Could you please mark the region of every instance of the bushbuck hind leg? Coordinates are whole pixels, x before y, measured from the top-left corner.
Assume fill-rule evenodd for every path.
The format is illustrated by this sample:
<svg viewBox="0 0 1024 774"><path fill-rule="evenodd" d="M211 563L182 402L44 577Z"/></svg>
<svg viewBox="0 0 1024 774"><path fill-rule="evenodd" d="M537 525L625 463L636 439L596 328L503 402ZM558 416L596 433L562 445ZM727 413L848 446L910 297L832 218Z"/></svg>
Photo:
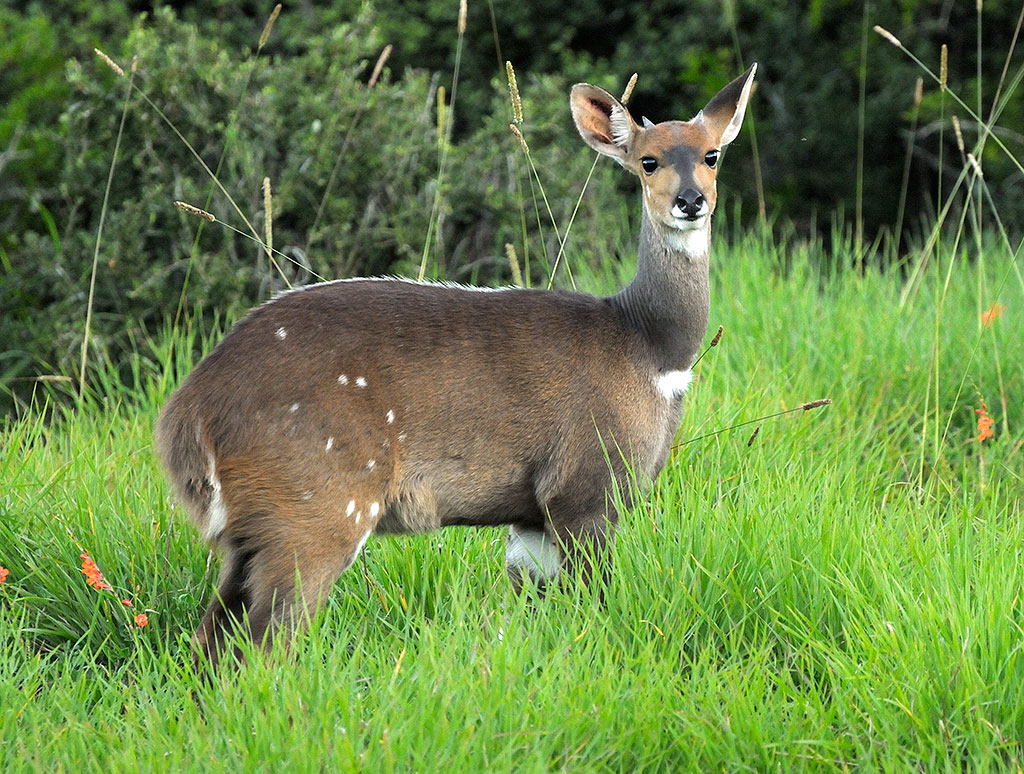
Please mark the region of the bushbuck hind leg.
<svg viewBox="0 0 1024 774"><path fill-rule="evenodd" d="M228 648L239 658L241 650L230 639L237 633L247 637L256 645L268 650L277 636L302 629L323 603L335 581L357 556L373 528L367 523L357 530L334 529L329 519L323 519L327 539L321 535L302 533L288 527L309 523L310 513L275 519L277 529L263 530L258 538L251 534L226 550L221 579L218 589L195 636L196 645L215 670Z"/></svg>
<svg viewBox="0 0 1024 774"><path fill-rule="evenodd" d="M245 583L249 565L254 552L247 552L235 547L229 547L224 552L220 577L217 590L209 604L193 638L193 643L198 655L201 653L214 670L226 645L226 638L239 629L243 622L247 599Z"/></svg>

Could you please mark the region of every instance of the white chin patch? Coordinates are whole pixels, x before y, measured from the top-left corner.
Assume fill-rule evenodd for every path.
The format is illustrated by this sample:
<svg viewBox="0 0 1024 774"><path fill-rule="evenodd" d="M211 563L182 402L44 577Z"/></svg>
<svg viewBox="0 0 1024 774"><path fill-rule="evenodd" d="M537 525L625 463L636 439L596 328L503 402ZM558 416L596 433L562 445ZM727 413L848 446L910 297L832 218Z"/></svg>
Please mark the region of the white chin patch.
<svg viewBox="0 0 1024 774"><path fill-rule="evenodd" d="M691 257L706 255L709 250L709 238L708 217L703 217L696 221L677 221L678 225L668 230L664 235L665 244L671 249Z"/></svg>

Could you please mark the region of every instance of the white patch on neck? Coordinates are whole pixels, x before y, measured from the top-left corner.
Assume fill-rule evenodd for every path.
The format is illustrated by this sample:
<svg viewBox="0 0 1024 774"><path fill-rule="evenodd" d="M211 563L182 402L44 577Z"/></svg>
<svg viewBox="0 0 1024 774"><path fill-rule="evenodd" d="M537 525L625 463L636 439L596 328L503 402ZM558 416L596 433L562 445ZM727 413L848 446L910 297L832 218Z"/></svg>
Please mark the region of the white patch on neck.
<svg viewBox="0 0 1024 774"><path fill-rule="evenodd" d="M664 241L668 248L676 252L682 253L689 258L694 258L708 255L709 249L709 239L710 233L709 224L705 223L702 227L686 229L667 229L664 234Z"/></svg>
<svg viewBox="0 0 1024 774"><path fill-rule="evenodd" d="M676 370L664 373L658 377L656 385L658 390L666 399L671 400L681 396L687 389L691 383L693 378L692 370Z"/></svg>

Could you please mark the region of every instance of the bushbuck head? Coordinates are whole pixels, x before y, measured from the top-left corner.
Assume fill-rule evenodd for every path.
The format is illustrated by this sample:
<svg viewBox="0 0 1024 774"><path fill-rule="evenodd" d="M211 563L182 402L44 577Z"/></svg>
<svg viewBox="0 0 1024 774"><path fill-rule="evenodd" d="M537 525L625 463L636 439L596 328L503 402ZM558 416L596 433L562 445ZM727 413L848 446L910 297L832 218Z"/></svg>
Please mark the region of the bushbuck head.
<svg viewBox="0 0 1024 774"><path fill-rule="evenodd" d="M608 92L586 83L573 86L570 100L574 120L583 139L596 151L613 159L640 178L644 205L657 232L665 242L685 253L707 251L709 221L717 202L717 175L724 148L738 136L753 84L756 67L755 63L741 76L726 86L690 121L670 121L654 124L645 118L639 125L624 106Z"/></svg>

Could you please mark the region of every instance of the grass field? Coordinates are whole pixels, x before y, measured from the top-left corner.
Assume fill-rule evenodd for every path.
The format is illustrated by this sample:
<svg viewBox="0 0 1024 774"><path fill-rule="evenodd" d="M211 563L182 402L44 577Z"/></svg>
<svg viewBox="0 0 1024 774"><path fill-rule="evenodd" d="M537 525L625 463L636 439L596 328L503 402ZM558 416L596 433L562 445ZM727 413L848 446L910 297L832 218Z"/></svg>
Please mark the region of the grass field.
<svg viewBox="0 0 1024 774"><path fill-rule="evenodd" d="M1024 762L1024 564L1024 400L1024 286L1006 253L994 248L985 260L934 259L901 305L901 273L819 275L819 250L749 238L713 250L712 331L721 323L726 335L699 365L674 455L644 504L621 517L612 581L603 608L590 592L563 587L533 606L506 591L501 530L454 530L414 538L373 540L293 650L256 658L239 673L206 683L192 672L188 643L217 568L176 508L154 458L150 431L160 404L189 366L192 341L181 330L157 345L163 359L136 362L135 389L106 388L79 410L8 421L0 436L0 564L10 572L0 586L0 757L4 771L806 771L1020 771ZM826 396L834 403L685 443L704 434ZM112 589L87 586L81 553L87 552ZM981 400L985 400L995 436L978 441ZM610 289L614 279L582 277L591 289Z"/></svg>

